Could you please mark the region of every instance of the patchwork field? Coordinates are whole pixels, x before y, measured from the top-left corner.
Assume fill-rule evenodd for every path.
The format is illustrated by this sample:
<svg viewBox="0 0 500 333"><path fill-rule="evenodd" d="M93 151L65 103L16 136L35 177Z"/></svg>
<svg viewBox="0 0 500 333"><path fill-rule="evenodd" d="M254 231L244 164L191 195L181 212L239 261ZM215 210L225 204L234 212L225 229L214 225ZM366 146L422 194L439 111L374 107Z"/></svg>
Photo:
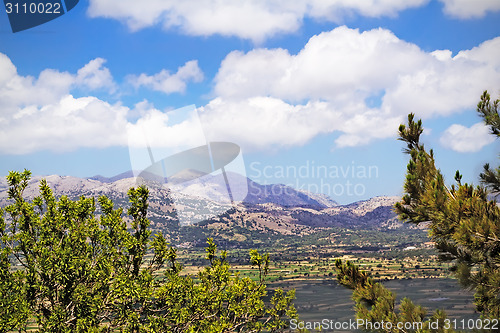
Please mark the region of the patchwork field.
<svg viewBox="0 0 500 333"><path fill-rule="evenodd" d="M334 280L297 280L293 281L271 283L270 288L281 287L287 289L295 288L296 292L295 304L300 320L311 322L320 322L325 319L336 322L347 322L355 320L354 302L351 298L352 292L339 284ZM413 302L426 308L429 316L437 309L445 310L449 318L460 320L479 319L479 314L475 312L472 304L473 298L472 293L462 290L455 279L414 279L412 280L393 280L383 282L385 286L395 293L398 302L405 297L409 297Z"/></svg>

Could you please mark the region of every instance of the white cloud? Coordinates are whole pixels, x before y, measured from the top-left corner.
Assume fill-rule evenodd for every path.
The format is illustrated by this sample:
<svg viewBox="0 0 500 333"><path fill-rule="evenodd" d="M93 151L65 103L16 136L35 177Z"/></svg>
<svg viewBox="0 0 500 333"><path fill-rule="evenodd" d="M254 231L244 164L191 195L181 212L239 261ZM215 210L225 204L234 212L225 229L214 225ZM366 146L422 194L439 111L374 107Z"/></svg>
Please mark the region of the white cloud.
<svg viewBox="0 0 500 333"><path fill-rule="evenodd" d="M275 147L283 146L288 147L302 145L320 133L329 133L339 128L341 114L330 107L329 103L321 102L310 102L304 105L291 105L277 98L265 97L254 97L237 101L216 98L200 110L201 118L209 141L221 141L228 140L233 141L243 146L247 149L253 149L266 150Z"/></svg>
<svg viewBox="0 0 500 333"><path fill-rule="evenodd" d="M134 145L138 139L137 134L144 125L148 125L149 137L153 139L153 144L174 145L181 142L189 142L193 137L194 119L190 118L176 125L170 123L167 115L145 102L138 103L133 110L119 103L111 104L92 96L76 98L71 94L71 89L100 89L104 88L114 90L116 86L108 69L103 67L104 60L99 58L91 61L74 74L48 69L41 72L38 78L20 75L8 57L0 52L0 153L9 154L26 154L46 150L61 152L71 151L83 147L102 148L106 147ZM141 115L135 123L131 123L126 116L131 115ZM190 66L180 72L181 77L190 71Z"/></svg>
<svg viewBox="0 0 500 333"><path fill-rule="evenodd" d="M382 90L386 91L382 107L405 113L414 112L426 115L437 112L445 113L470 106L476 100L483 89L498 86L500 82L500 70L500 60L496 55L500 50L500 38L493 39L469 51L463 51L453 58L449 50L440 50L429 53L423 51L413 44L400 40L389 31L381 29L362 32L344 27L339 27L329 32L325 32L313 37L297 55L291 55L284 49L256 49L246 53L236 51L231 53L223 60L215 81L215 91L217 95L229 98L245 98L251 96L271 96L292 101L308 99L349 100L353 98L363 99L373 95ZM465 75L469 80L462 80Z"/></svg>
<svg viewBox="0 0 500 333"><path fill-rule="evenodd" d="M337 139L335 141L336 146L340 148L349 147L353 147L367 144L376 139L380 139L392 137L396 134L397 129L402 122L403 117L397 116L384 116L384 115L372 110L373 111L367 111L363 114L358 114L347 120L340 128L340 131L344 133Z"/></svg>
<svg viewBox="0 0 500 333"><path fill-rule="evenodd" d="M9 154L24 154L44 150L50 150L58 152L70 151L80 147L88 147L101 148L113 145L121 145L126 139L125 132L127 108L117 105L111 105L94 97L73 98L70 94L62 97L58 102L40 107L33 105L18 109L14 115L3 124L0 133L0 151Z"/></svg>
<svg viewBox="0 0 500 333"><path fill-rule="evenodd" d="M245 54L238 51L229 54L222 63L216 78L215 92L221 96L236 98L257 95L269 95L285 99L298 101L310 98L336 100L343 94L351 95L355 91L366 97L374 91L392 86L399 75L412 72L416 67L423 67L430 58L415 45L400 40L389 31L380 29L362 32L344 27L340 27L328 32L324 32L311 38L301 51L296 55L291 55L284 49L256 49Z"/></svg>
<svg viewBox="0 0 500 333"><path fill-rule="evenodd" d="M478 123L468 128L462 125L456 124L451 125L443 134L440 139L440 143L445 147L461 153L467 153L480 151L485 146L493 142L495 139L493 135L489 134L489 128L482 123Z"/></svg>
<svg viewBox="0 0 500 333"><path fill-rule="evenodd" d="M17 73L17 69L6 55L2 53L0 53L0 84L4 85L15 77Z"/></svg>
<svg viewBox="0 0 500 333"><path fill-rule="evenodd" d="M385 138L393 136L403 117L394 117L381 114L369 109L361 103L355 103L340 110L334 103L323 101L310 101L304 104L291 104L277 98L269 97L250 97L242 100L226 99L218 97L200 109L201 119L209 141L231 141L237 143L246 150L265 150L304 145L318 135L332 133L337 131L343 133L335 142L337 147L349 147L366 144L377 138Z"/></svg>
<svg viewBox="0 0 500 333"><path fill-rule="evenodd" d="M176 92L182 93L185 92L188 81L197 82L201 82L204 76L196 60L192 60L185 63L183 66L179 67L176 73L172 74L167 70L163 70L155 75L149 76L143 73L138 76L132 75L128 77L128 81L137 88L145 86L156 91L159 91L168 94Z"/></svg>
<svg viewBox="0 0 500 333"><path fill-rule="evenodd" d="M475 106L481 93L485 90L496 91L500 85L500 59L497 55L500 51L500 37L487 41L472 49L459 52L455 57L442 57L436 61L428 61L425 66L413 69L411 73L400 76L396 86L388 92L384 98L384 104L395 110L404 110L408 113L413 112L423 117L430 117L436 115L448 115Z"/></svg>
<svg viewBox="0 0 500 333"><path fill-rule="evenodd" d="M490 11L492 12L500 10L500 1L496 0L473 0L475 1L467 0L440 0L444 5L444 11L448 14L455 17L468 19L469 18L476 18L483 17L486 13Z"/></svg>
<svg viewBox="0 0 500 333"><path fill-rule="evenodd" d="M206 142L204 135L195 110L186 115L180 123L173 124L170 120L168 114L159 110L152 108L148 108L136 122L127 124L128 143L131 147L140 148L148 146L158 148L171 148L174 150L179 147L188 147L192 148L200 145ZM148 136L145 140L145 134ZM145 129L148 133L144 133Z"/></svg>
<svg viewBox="0 0 500 333"><path fill-rule="evenodd" d="M149 147L169 147L176 148L186 146L195 146L205 140L194 115L176 124L172 124L167 114L151 106L140 103L133 110L119 104L110 104L95 97L86 97L76 98L71 95L61 96L59 102L39 107L33 105L18 109L11 117L0 117L0 152L7 154L27 154L39 151L48 150L56 152L66 152L85 147L94 148L104 148L114 146L128 146L134 148L145 148L144 139L147 134ZM126 117L131 113L140 113L141 117L135 122L130 122Z"/></svg>
<svg viewBox="0 0 500 333"><path fill-rule="evenodd" d="M113 80L112 76L108 68L102 66L107 60L100 58L96 58L77 71L76 84L84 86L92 90L101 89L103 88L113 92L116 90L116 85Z"/></svg>
<svg viewBox="0 0 500 333"><path fill-rule="evenodd" d="M338 147L352 147L370 143L374 140L394 137L398 126L410 111L424 118L439 117L474 108L483 90L497 91L500 84L500 37L487 41L472 49L462 51L454 56L449 50L423 51L415 45L401 40L388 30L380 29L363 32L343 27L312 37L300 52L292 54L283 49L255 49L247 53L232 52L223 60L214 81L214 99L200 109L202 123L209 139L235 142L247 149L262 150L303 145L319 135L333 133L340 134L333 143ZM98 89L112 89L115 84L102 59L94 59L75 74L50 70L43 70L37 78L19 75L9 58L0 53L0 152L27 153L44 149L69 150L81 147L103 147L129 144L126 133L131 134L132 144L140 138L140 128L145 126L153 129L148 133L155 145L197 144L201 139L192 135L199 130L194 113L179 124L173 125L168 115L145 102L137 104L134 108L108 103L93 97L75 98L70 95L73 88ZM165 92L184 91L186 82L200 80L203 74L195 61L190 61L172 74L166 70L151 76L143 74L134 77L137 85ZM129 120L132 116L139 119L132 124Z"/></svg>
<svg viewBox="0 0 500 333"><path fill-rule="evenodd" d="M271 36L281 33L290 33L298 30L302 24L303 18L310 18L340 22L347 16L360 15L371 17L392 16L403 10L424 5L430 0L296 0L292 1L280 0L244 0L240 1L224 0L187 0L183 1L165 0L144 0L139 2L134 0L91 0L88 12L91 17L104 17L116 19L125 22L131 30L136 30L150 26L160 24L166 29L179 29L188 35L205 36L216 34L227 36L235 36L259 42Z"/></svg>
<svg viewBox="0 0 500 333"><path fill-rule="evenodd" d="M0 52L0 104L3 114L10 112L18 107L23 107L33 105L40 107L51 104L58 103L61 97L69 94L69 91L76 88L89 90L104 89L114 92L115 84L108 69L102 66L105 62L102 58L97 58L91 61L82 68L75 74L66 72L62 72L52 69L46 69L41 72L37 78L30 76L21 76L17 74L17 69L8 57Z"/></svg>
<svg viewBox="0 0 500 333"><path fill-rule="evenodd" d="M220 135L224 133L235 142L241 140L254 148L265 147L266 139L270 144L293 145L303 143L316 135L338 131L341 135L334 143L339 147L349 147L368 143L375 139L394 137L399 124L410 111L423 118L445 116L474 107L484 88L493 91L500 85L500 58L495 56L500 52L500 38L487 41L475 48L463 51L453 57L449 50L423 51L415 45L401 40L389 31L381 29L362 32L344 27L340 27L329 32L325 32L311 38L301 51L294 55L283 49L256 49L246 53L236 51L229 54L223 61L216 77L214 91L218 98L204 109L206 113L225 120L232 125L228 130L214 124ZM380 98L380 106L374 107L368 101L372 98ZM262 106L255 107L255 100L268 101ZM292 135L295 129L308 135ZM323 112L310 106L323 105ZM252 131L258 133L252 140L250 135ZM336 116L334 123L330 118L333 112ZM315 121L304 121L313 115ZM272 114L267 116L263 110Z"/></svg>

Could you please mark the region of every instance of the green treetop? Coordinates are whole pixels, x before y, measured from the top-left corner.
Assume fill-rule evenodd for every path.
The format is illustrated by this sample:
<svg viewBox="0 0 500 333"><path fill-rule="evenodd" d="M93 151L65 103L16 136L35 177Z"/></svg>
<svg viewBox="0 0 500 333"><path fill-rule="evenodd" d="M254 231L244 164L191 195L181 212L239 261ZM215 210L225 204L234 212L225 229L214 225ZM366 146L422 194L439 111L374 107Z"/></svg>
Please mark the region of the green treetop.
<svg viewBox="0 0 500 333"><path fill-rule="evenodd" d="M410 155L404 187L406 195L394 206L401 219L414 223L429 222L429 235L440 252L441 259L454 262L453 269L462 286L475 290L475 304L477 309L487 317L500 318L500 209L496 201L488 197L488 189L492 190L494 194L498 194L500 175L500 168L492 171L487 163L484 168L484 172L479 176L486 187L463 183L458 170L455 175L456 184L446 187L443 175L435 165L432 149L428 153L419 140L422 129L421 121L414 121L414 114L409 114L407 125L401 125L399 129L400 140L407 144L406 153ZM500 132L498 108L499 100L491 102L488 93L484 92L477 108L479 113L490 128L492 134L499 136Z"/></svg>
<svg viewBox="0 0 500 333"><path fill-rule="evenodd" d="M490 198L499 194L500 184L500 168L493 170L486 164L480 176L482 187L462 183L459 171L455 174L456 185L446 186L443 175L436 166L432 149L427 152L419 137L423 133L422 120L416 121L412 113L408 117L408 124L399 126L399 139L406 144L404 152L410 156L404 187L405 193L401 201L395 204L395 209L401 219L411 223L428 223L429 234L440 253L440 258L454 263L453 270L462 286L475 291L475 307L486 318L498 319L500 315L500 208L496 201ZM356 317L366 323L392 323L380 329L374 329L369 325L363 325L366 330L384 332L453 332L453 327L443 311L438 310L430 317L426 317L426 311L422 307L414 305L409 299L403 299L397 308L394 294L352 263L336 260L337 282L353 290L353 298L356 303ZM493 135L500 136L499 99L491 103L489 93L484 92L478 105L477 110ZM422 322L422 327L418 329L400 329L395 325L402 322Z"/></svg>
<svg viewBox="0 0 500 333"><path fill-rule="evenodd" d="M267 294L265 280L270 257L261 255L256 251L250 251L250 261L262 272L257 282L230 273L225 251L219 254L212 240L208 240L207 257L209 264L196 278L182 274L182 266L178 263L176 249L169 246L162 234L151 235L147 213L149 192L145 187L131 188L128 192L130 203L128 220L123 219L123 208L115 209L112 201L104 196L98 198L100 213L97 214L95 199L82 197L74 201L65 196L57 199L44 179L40 183L40 194L30 202L22 197L30 178L30 172L10 172L7 178L9 187L8 196L13 202L4 211L0 208L0 332L24 329L28 323L35 325L39 332L259 332L263 330L274 332L283 330L287 325L284 319L297 317L293 304L294 290L286 293L279 289L275 291L268 302L263 302ZM21 269L14 271L11 262Z"/></svg>

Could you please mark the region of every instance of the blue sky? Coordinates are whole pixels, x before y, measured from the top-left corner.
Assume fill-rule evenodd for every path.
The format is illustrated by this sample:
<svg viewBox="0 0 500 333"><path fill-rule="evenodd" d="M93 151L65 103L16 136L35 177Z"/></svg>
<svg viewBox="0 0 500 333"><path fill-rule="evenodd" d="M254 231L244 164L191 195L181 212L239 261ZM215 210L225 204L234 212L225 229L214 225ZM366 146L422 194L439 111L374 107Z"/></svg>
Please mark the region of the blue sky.
<svg viewBox="0 0 500 333"><path fill-rule="evenodd" d="M204 140L233 142L240 145L248 176L262 183L283 183L301 189L326 193L342 204L379 195L397 195L401 194L407 159L402 153L402 144L396 140L397 127L411 111L424 120L424 143L435 150L438 165L451 184L456 168L460 169L466 181L475 182L483 164L488 161L496 164L500 144L492 139L476 114L475 107L482 91L486 89L496 98L500 93L500 2L493 0L464 0L278 1L182 1L82 0L72 11L46 24L15 34L11 32L6 13L0 14L0 174L27 168L37 175L57 174L84 177L100 174L108 177L133 168L129 147L139 146L145 130L155 149L169 148L174 151L199 146ZM194 104L183 112L173 110Z"/></svg>

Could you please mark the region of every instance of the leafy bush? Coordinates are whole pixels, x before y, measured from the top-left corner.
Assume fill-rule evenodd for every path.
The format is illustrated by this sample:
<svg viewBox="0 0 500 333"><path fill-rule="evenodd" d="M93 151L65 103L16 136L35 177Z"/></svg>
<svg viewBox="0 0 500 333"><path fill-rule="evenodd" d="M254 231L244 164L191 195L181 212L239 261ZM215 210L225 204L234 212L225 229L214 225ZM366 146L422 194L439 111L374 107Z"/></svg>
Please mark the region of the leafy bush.
<svg viewBox="0 0 500 333"><path fill-rule="evenodd" d="M58 201L44 179L40 183L40 195L29 202L22 197L32 173L26 170L22 172L10 172L7 178L9 187L8 194L13 203L5 208L7 219L3 217L4 211L0 208L0 332L25 328L27 323L34 320L40 332L241 332L280 331L287 326L284 318L298 318L293 303L294 291L285 292L278 288L267 303L263 301L267 294L265 280L269 265L269 256L259 254L255 249L250 252L251 263L260 270L257 281L231 274L225 251L219 252L212 238L207 241L206 256L209 264L195 277L182 275L182 266L177 260L176 248L170 247L161 233L152 236L147 215L149 190L145 187L131 188L128 192L130 205L128 209L129 223L122 217L123 208L115 208L112 201L103 195L97 199L101 212L97 215L95 199L82 197L74 202L63 195ZM11 265L12 260L23 269L14 271Z"/></svg>

